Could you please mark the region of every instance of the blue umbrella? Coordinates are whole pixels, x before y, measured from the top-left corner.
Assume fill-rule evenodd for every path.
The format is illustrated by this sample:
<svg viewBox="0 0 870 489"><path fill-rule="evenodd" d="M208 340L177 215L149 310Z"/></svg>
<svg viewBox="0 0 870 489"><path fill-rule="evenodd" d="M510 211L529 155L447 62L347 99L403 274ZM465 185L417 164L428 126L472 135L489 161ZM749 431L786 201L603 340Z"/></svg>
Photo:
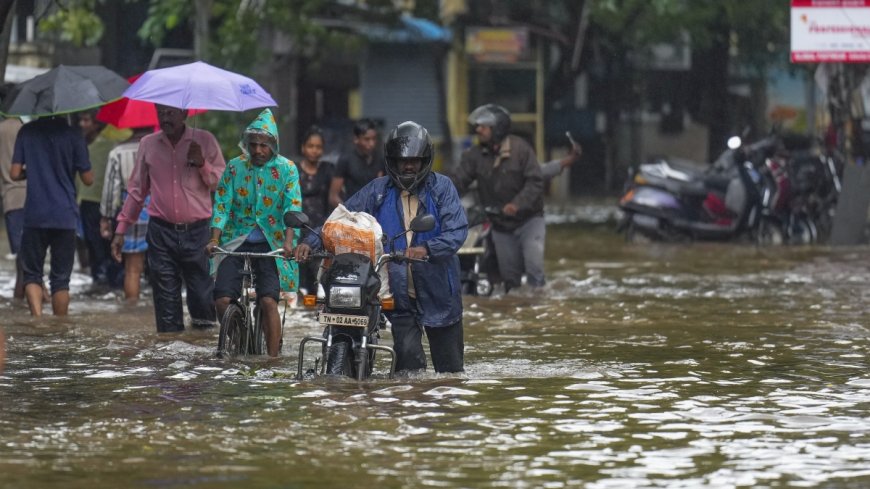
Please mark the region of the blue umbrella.
<svg viewBox="0 0 870 489"><path fill-rule="evenodd" d="M35 116L65 114L97 107L119 98L129 83L117 74L102 66L71 66L61 65L45 73L37 76L16 86L0 106L0 114L16 116Z"/></svg>

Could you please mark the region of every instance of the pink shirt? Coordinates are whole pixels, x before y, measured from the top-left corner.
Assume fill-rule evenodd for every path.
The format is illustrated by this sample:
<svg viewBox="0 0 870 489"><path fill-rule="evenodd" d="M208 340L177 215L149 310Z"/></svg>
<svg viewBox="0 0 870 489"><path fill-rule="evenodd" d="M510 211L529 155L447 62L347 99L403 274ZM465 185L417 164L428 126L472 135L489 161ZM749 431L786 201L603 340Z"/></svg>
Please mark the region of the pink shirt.
<svg viewBox="0 0 870 489"><path fill-rule="evenodd" d="M150 193L151 201L147 210L149 215L174 224L189 223L212 217L212 194L226 166L221 150L214 136L208 131L186 127L185 132L174 148L162 131L145 136L141 139L133 172L128 183L128 196L118 217L117 234L124 234L129 226L136 222L146 197ZM187 154L192 139L202 147L205 163L200 169L187 164Z"/></svg>

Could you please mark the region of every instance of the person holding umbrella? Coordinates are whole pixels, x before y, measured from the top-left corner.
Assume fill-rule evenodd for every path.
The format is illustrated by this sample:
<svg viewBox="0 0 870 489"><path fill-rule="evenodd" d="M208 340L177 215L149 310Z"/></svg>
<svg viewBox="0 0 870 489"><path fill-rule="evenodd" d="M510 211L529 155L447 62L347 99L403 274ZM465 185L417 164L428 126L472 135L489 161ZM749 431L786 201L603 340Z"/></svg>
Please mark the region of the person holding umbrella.
<svg viewBox="0 0 870 489"><path fill-rule="evenodd" d="M111 244L113 258L120 263L126 230L137 222L146 197L150 194L151 200L148 206L149 222L146 237L148 248L146 254L153 290L157 332L179 332L184 330L182 300L182 284L186 287L188 308L194 328L204 328L215 325L215 311L212 299L214 283L209 273L209 259L204 250L209 239L209 225L212 203L211 196L226 166L222 153L215 137L207 131L186 126L187 110L158 104L156 108L160 131L141 138L133 172L128 184L128 196L117 219L118 223Z"/></svg>
<svg viewBox="0 0 870 489"><path fill-rule="evenodd" d="M49 115L23 125L16 139L10 175L13 180L27 180L27 189L24 210L24 226L20 254L25 287L25 294L32 316L42 316L43 283L43 269L47 251L51 248L50 284L52 311L55 316L68 315L69 300L69 283L74 263L75 245L75 229L78 218L78 207L76 200L75 176L77 172L84 185L92 185L94 180L90 165L87 148L82 134L67 123L66 117Z"/></svg>
<svg viewBox="0 0 870 489"><path fill-rule="evenodd" d="M84 139L79 131L69 126L65 115L99 106L118 98L129 85L123 78L102 66L60 66L18 85L2 102L0 113L6 116L28 115L40 118L23 126L16 140L10 176L13 180L27 179L27 189L24 210L24 229L21 246L21 262L25 286L25 293L32 316L42 316L43 280L43 266L47 251L51 247L51 268L50 277L52 309L54 315L67 315L69 305L69 280L73 267L75 248L75 230L78 214L74 177L77 172L85 185L92 185L94 180Z"/></svg>

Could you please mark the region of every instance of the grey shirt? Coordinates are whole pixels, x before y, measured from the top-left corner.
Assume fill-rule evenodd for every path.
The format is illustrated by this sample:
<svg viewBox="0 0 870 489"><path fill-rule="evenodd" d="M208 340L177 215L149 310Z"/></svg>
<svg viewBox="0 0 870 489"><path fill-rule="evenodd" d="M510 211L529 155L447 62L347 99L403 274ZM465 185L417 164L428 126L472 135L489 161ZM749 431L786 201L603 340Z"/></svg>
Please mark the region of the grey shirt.
<svg viewBox="0 0 870 489"><path fill-rule="evenodd" d="M0 193L2 193L2 204L4 213L23 208L26 197L26 180L14 181L10 178L10 172L12 161L15 142L18 132L23 124L19 119L13 118L10 118L0 121L0 178Z"/></svg>

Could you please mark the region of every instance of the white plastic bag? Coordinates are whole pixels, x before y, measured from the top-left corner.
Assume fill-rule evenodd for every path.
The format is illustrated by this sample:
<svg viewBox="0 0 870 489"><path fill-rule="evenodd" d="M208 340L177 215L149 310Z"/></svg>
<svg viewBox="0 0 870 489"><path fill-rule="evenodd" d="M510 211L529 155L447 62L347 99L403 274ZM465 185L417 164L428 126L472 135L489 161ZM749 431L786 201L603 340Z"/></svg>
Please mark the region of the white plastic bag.
<svg viewBox="0 0 870 489"><path fill-rule="evenodd" d="M367 256L371 259L373 266L377 263L378 258L383 255L383 230L375 218L366 212L351 212L340 203L324 223L321 232L322 239L325 250L335 255L345 253L357 253ZM379 295L381 299L390 296L388 276L388 267L384 266L379 273L381 284Z"/></svg>

